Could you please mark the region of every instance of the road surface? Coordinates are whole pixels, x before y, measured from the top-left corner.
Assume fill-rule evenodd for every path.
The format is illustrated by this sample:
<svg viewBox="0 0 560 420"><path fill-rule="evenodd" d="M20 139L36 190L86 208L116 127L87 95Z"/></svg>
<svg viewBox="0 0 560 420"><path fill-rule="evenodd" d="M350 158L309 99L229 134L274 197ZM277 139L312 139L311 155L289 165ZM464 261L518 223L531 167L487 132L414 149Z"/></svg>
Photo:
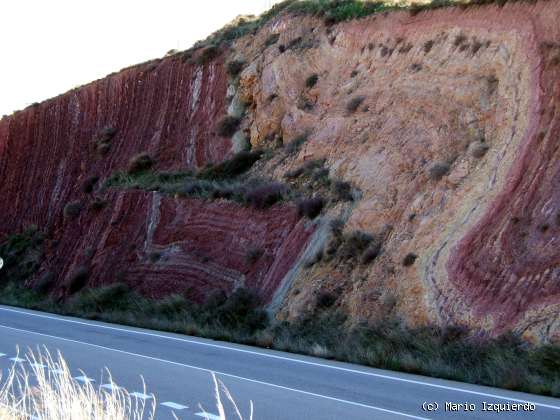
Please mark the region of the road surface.
<svg viewBox="0 0 560 420"><path fill-rule="evenodd" d="M403 419L560 419L560 399L550 398L370 368L344 363L198 338L55 315L0 305L0 367L5 374L14 362L18 347L21 358L30 349L45 345L52 354L60 350L76 377L85 375L100 386L107 382L106 367L116 383L141 398L153 393L157 406L157 419L171 419L174 413L180 419L201 419L203 410L217 416L212 371L227 386L244 416L248 418L250 400L254 405L254 420ZM496 412L483 410L515 408L515 403L530 410ZM446 403L463 405L446 408ZM142 377L148 389L144 393ZM232 407L226 406L228 413L232 414ZM229 414L228 419L237 418Z"/></svg>

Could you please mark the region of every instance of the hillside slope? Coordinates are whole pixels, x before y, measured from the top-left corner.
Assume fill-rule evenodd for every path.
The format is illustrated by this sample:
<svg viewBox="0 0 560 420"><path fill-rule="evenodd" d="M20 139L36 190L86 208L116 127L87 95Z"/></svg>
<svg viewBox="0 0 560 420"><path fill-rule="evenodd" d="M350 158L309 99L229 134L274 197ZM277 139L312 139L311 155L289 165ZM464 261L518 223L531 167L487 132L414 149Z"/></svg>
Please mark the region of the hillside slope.
<svg viewBox="0 0 560 420"><path fill-rule="evenodd" d="M56 279L55 296L66 297L76 273L87 272L88 288L122 280L147 295L158 297L174 292L186 292L199 301L217 288L231 290L240 286L256 288L280 319L292 319L322 303L348 312L356 322L398 315L412 325L461 324L495 333L513 330L539 342L560 339L560 253L556 246L560 224L560 191L557 187L560 96L560 3L551 1L441 9L422 13L396 12L335 24L313 16L280 14L255 33L238 38L230 46L204 47L132 67L0 120L0 238L34 224L47 236L40 268L29 285L49 271ZM102 185L116 172L126 170L132 157L144 151L154 159L156 172L196 171L231 158L248 143L266 152L240 180L267 178L286 185L295 193L278 204L258 209L222 196L194 197L164 190L113 188ZM325 205L319 218L298 215L296 199L321 195ZM226 114L241 119L240 126L221 136L215 126ZM240 73L232 70L231 62L239 62Z"/></svg>

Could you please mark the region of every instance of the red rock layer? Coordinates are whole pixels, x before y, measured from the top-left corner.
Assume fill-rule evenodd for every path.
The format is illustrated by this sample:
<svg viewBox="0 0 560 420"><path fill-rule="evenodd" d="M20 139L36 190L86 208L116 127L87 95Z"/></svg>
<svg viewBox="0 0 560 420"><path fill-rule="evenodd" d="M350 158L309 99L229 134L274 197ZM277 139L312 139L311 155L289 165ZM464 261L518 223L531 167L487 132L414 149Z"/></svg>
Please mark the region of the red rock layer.
<svg viewBox="0 0 560 420"><path fill-rule="evenodd" d="M192 199L174 199L155 192L112 192L107 198L111 205L99 211L89 210L82 213L78 219L68 222L60 239L47 253L44 269L58 273L62 295L70 278L81 268L89 270L89 287L123 281L145 294L154 297L159 297L172 293L188 293L192 298L200 300L215 289L229 291L242 286L260 291L265 301L270 298L306 242L311 230L306 228L292 207L276 206L265 212L243 207L230 201L208 202ZM253 260L247 257L250 249L259 250L261 254Z"/></svg>
<svg viewBox="0 0 560 420"><path fill-rule="evenodd" d="M156 160L156 169L171 170L199 167L209 162L221 162L231 151L231 141L215 134L214 127L226 110L227 78L221 57L205 65L188 64L176 56L130 68L14 114L0 121L0 239L29 225L36 225L47 232L45 259L41 272L48 270L57 275L57 294L65 295L67 282L79 268L89 270L88 286L97 286L123 280L147 295L155 296L188 291L195 298L200 298L216 288L228 290L241 285L257 288L266 300L270 297L306 242L309 234L292 207L279 206L265 212L248 209L233 203L174 199L147 192L112 192L102 197L107 203L102 210L92 210L90 206L96 196L83 191L83 184L92 176L99 177L98 186L114 172L126 168L131 157L141 152L147 152ZM106 126L118 130L107 154L101 156L95 148L97 135ZM76 220L63 220L64 206L71 202L80 202L83 210ZM264 254L254 262L247 262L246 255L251 246L260 249Z"/></svg>

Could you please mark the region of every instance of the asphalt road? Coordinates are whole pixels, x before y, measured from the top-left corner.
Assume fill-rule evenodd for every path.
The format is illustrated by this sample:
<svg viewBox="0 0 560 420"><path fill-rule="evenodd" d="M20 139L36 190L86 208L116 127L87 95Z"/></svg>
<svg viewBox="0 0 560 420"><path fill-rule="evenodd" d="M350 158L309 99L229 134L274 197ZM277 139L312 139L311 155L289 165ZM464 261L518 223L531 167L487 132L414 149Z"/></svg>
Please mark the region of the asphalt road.
<svg viewBox="0 0 560 420"><path fill-rule="evenodd" d="M5 375L19 349L20 358L29 349L46 346L53 354L60 350L76 377L85 375L101 386L107 382L106 367L116 383L131 392L138 392L138 398L153 393L157 406L157 419L172 419L172 412L180 419L201 419L202 410L217 416L212 371L226 384L246 420L249 413L249 402L254 402L254 420L297 419L313 420L342 419L470 418L475 419L560 419L560 400L498 389L387 371L292 354L179 335L54 315L4 306L0 306L0 367ZM533 411L484 411L484 409L506 408L515 403L531 403ZM445 403L474 404L473 411L447 411ZM232 406L226 406L229 420L235 418ZM142 378L148 388L145 393Z"/></svg>

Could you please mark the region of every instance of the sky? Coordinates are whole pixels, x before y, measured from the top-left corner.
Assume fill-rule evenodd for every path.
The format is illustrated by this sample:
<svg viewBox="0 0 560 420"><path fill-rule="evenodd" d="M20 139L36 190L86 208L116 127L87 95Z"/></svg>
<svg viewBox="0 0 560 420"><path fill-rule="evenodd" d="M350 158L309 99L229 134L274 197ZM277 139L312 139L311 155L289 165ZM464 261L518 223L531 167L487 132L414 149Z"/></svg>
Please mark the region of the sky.
<svg viewBox="0 0 560 420"><path fill-rule="evenodd" d="M171 49L185 49L220 28L240 14L258 14L269 8L276 0L13 0L2 2L0 32L0 116L25 107L30 104L44 100L133 64L162 56Z"/></svg>

